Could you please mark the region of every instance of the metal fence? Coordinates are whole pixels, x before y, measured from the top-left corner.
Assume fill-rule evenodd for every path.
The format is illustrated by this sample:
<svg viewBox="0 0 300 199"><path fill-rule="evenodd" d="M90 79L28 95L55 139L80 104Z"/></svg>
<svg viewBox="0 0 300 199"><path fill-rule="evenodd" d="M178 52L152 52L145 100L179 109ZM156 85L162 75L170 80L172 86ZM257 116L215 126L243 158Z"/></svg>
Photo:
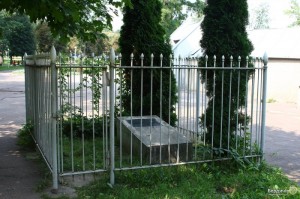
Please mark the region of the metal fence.
<svg viewBox="0 0 300 199"><path fill-rule="evenodd" d="M57 56L53 47L50 54L26 56L26 113L27 121L34 124L34 138L53 175L53 188L57 190L59 177L101 172L110 172L110 183L114 185L114 177L115 171L206 162L231 159L235 156L246 158L261 158L263 154L264 142L267 65L267 57L261 58L222 58L211 57L176 59L169 57L149 55L150 65L144 65L145 55L138 58L130 57L130 65L126 66L121 61L125 59L120 55L116 58L114 51L110 52L109 59L105 56L82 57L75 60L71 57Z"/></svg>

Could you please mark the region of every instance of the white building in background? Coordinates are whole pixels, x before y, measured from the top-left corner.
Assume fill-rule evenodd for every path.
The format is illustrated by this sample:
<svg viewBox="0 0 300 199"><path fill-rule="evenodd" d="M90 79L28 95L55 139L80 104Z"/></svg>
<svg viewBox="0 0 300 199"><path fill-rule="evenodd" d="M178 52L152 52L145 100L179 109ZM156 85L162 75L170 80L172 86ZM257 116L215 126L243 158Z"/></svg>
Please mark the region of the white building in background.
<svg viewBox="0 0 300 199"><path fill-rule="evenodd" d="M190 16L171 34L170 39L171 44L175 59L176 58L180 57L178 56L185 57L197 57L202 55L202 53L200 50L200 39L202 36L202 32L200 29L200 25L202 20Z"/></svg>
<svg viewBox="0 0 300 199"><path fill-rule="evenodd" d="M251 56L258 57L262 57L265 52L267 52L269 58L268 79L268 86L267 99L273 99L279 102L300 103L298 95L300 96L300 36L300 27L294 27L292 28L264 29L248 30L248 36L254 47L254 49ZM202 56L202 51L200 47L200 41L202 37L202 32L200 28L201 21L189 17L178 29L173 32L170 38L174 55L174 58L183 57L197 57Z"/></svg>

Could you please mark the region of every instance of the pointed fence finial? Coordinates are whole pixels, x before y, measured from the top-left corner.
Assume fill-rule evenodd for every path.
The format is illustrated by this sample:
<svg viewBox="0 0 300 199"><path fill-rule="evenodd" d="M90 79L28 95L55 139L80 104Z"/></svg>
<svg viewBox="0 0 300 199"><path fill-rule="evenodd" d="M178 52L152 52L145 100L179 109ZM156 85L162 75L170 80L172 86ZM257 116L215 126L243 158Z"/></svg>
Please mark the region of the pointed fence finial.
<svg viewBox="0 0 300 199"><path fill-rule="evenodd" d="M231 54L230 59L230 66L232 69L233 65L233 56Z"/></svg>
<svg viewBox="0 0 300 199"><path fill-rule="evenodd" d="M115 62L115 52L113 48L111 48L110 51L110 61L113 66Z"/></svg>
<svg viewBox="0 0 300 199"><path fill-rule="evenodd" d="M50 57L51 63L56 63L56 56L57 58L56 54L56 50L54 46L52 45L50 52Z"/></svg>
<svg viewBox="0 0 300 199"><path fill-rule="evenodd" d="M263 56L263 62L265 66L268 64L268 56L266 52L265 52Z"/></svg>
<svg viewBox="0 0 300 199"><path fill-rule="evenodd" d="M224 68L225 57L226 56L222 55L222 67Z"/></svg>

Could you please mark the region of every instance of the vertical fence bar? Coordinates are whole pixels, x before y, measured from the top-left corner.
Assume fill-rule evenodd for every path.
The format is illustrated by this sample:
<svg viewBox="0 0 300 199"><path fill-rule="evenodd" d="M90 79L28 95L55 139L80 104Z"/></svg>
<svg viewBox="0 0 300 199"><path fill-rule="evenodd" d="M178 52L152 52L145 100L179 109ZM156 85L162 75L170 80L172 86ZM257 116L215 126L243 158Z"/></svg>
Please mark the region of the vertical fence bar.
<svg viewBox="0 0 300 199"><path fill-rule="evenodd" d="M141 77L140 86L141 86L140 95L141 100L140 101L140 130L141 128L140 133L140 164L142 167L143 163L143 154L142 145L143 147L142 142L143 142L142 137L142 123L143 119L142 121L143 115L143 97L144 75L143 63L144 59L144 54L142 53L140 57L141 63L141 70L140 79Z"/></svg>
<svg viewBox="0 0 300 199"><path fill-rule="evenodd" d="M115 165L115 161L114 142L115 137L114 136L114 126L115 128L114 121L114 100L115 102L114 95L114 73L115 57L115 53L113 49L111 47L110 54L110 96L110 100L109 98L110 104L110 108L109 106L110 112L110 184L113 185L115 184L115 177L114 173Z"/></svg>
<svg viewBox="0 0 300 199"><path fill-rule="evenodd" d="M151 57L151 63L150 67L151 65L150 73L151 71L150 78L151 78L150 83L150 125L151 123L150 128L150 136L149 134L150 138L149 138L150 140L150 157L149 161L151 165L152 161L152 123L153 107L153 69L152 67L154 66L153 62L154 58L154 54L152 52ZM132 133L131 134L132 136Z"/></svg>
<svg viewBox="0 0 300 199"><path fill-rule="evenodd" d="M236 148L235 147L236 151L238 147L237 145L238 145L237 141L238 143L237 134L238 136L239 126L239 111L238 113L239 107L240 91L240 72L242 71L238 70L238 79L237 94L237 98L236 113L236 125L235 140L235 146ZM241 58L242 57L238 56L238 69L240 69L241 63Z"/></svg>
<svg viewBox="0 0 300 199"><path fill-rule="evenodd" d="M255 78L255 74L257 70L255 68L254 71L252 75L251 76L251 84L252 82L251 91L251 112L250 116L251 114L250 121L250 130L251 134L250 139L250 152L251 154L249 155L252 155L252 148L253 132L253 117L254 101L254 94ZM252 62L253 66L256 67L255 58Z"/></svg>
<svg viewBox="0 0 300 199"><path fill-rule="evenodd" d="M57 192L58 186L58 181L57 154L57 138L56 133L57 113L57 79L56 60L56 51L54 47L52 45L50 57L51 61L51 104L52 104L51 108L52 116L51 120L52 126L52 155L53 159L52 168L53 188L53 192Z"/></svg>
<svg viewBox="0 0 300 199"><path fill-rule="evenodd" d="M160 122L161 124L162 116L162 104L163 106L162 102L163 98L162 97L162 74L163 60L163 56L164 55L160 54ZM160 165L162 162L162 125L160 125L160 146L159 161Z"/></svg>
<svg viewBox="0 0 300 199"><path fill-rule="evenodd" d="M207 96L206 98L205 94L203 94L204 96L204 120L203 124L204 122L203 130L204 128L203 139L204 145L206 145L206 131L207 133L206 125L206 121L207 117L206 113L207 107ZM207 67L208 61L208 57L206 54L205 59L205 69L206 67L205 74L205 81L204 83L206 88L207 84Z"/></svg>
<svg viewBox="0 0 300 199"><path fill-rule="evenodd" d="M196 137L195 154L195 158L197 158L197 148L199 141L198 139L201 138L199 135L200 134L198 126L198 122L200 121L200 98L201 100L200 88L201 84L200 83L201 74L199 68L200 67L198 63L197 64L195 67L197 68L196 71L196 120L195 118ZM203 104L203 99L202 102Z"/></svg>
<svg viewBox="0 0 300 199"><path fill-rule="evenodd" d="M172 75L173 71L172 73L173 59L172 54L170 54L169 59L169 65L170 63L169 68L170 66L169 73L169 93L168 102L169 100L168 105L169 109L168 116L168 123L171 124L171 111L172 105L171 100L172 92L175 92L173 91L172 90ZM168 127L168 161L170 164L171 160L171 156L170 139L170 124ZM152 118L151 119L152 121Z"/></svg>
<svg viewBox="0 0 300 199"><path fill-rule="evenodd" d="M257 74L257 78L256 95L256 108L255 112L256 116L255 120L256 128L255 126L256 132L256 139L259 143L260 134L259 136L259 130L258 130L260 123L258 119L259 119L259 113L260 101L259 103L260 96L260 92L261 84L260 86L261 70L261 62L259 58L256 58L258 65L257 63L257 67L259 67ZM259 145L261 144L260 142Z"/></svg>
<svg viewBox="0 0 300 199"><path fill-rule="evenodd" d="M223 67L222 74L222 78L221 93L221 111L220 126L221 126L220 131L220 148L222 148L222 138L223 134L222 136L223 132L222 130L223 128L223 114L224 110L223 112L224 96L223 97L224 93L224 67L225 57L223 54L222 59L222 69Z"/></svg>
<svg viewBox="0 0 300 199"><path fill-rule="evenodd" d="M213 149L214 145L214 125L215 127L214 121L215 117L214 119L215 115L214 117L215 109L215 90L216 74L216 70L214 70L213 73L213 103L212 118L212 134L211 149ZM215 69L216 65L216 55L214 55L213 60L213 66ZM211 154L211 157L213 157L213 154Z"/></svg>
<svg viewBox="0 0 300 199"><path fill-rule="evenodd" d="M261 148L262 160L263 158L264 149L265 135L265 123L266 109L266 105L267 83L267 71L268 57L266 53L265 53L263 57L263 61L264 65L263 70L263 88L262 105L262 113L261 130Z"/></svg>
<svg viewBox="0 0 300 199"><path fill-rule="evenodd" d="M178 127L180 127L181 117L180 118L181 110L181 106L180 108L181 104L181 58L179 54L178 61L178 71L177 69L178 75L178 107L177 105L178 111ZM179 131L177 134L177 146L176 159L176 163L179 163Z"/></svg>
<svg viewBox="0 0 300 199"><path fill-rule="evenodd" d="M133 68L132 70L133 64L134 55L135 54L131 53L130 58L130 67L131 65L130 74L130 89L132 92L133 86ZM132 130L131 129L130 136L130 165L134 164L133 163L133 134ZM133 94L134 93L130 92L130 111L131 123L130 125L132 126L133 107L132 100L133 102Z"/></svg>
<svg viewBox="0 0 300 199"><path fill-rule="evenodd" d="M246 144L247 130L247 118L248 110L247 112L248 106L247 107L248 103L248 72L249 74L248 70L246 70L246 74L245 87L246 92L245 93L245 100L244 104L245 108L244 112L245 110L244 126L244 141L243 152L243 156L245 156L246 150L247 145L246 147L247 142ZM246 68L248 68L249 57L247 55L246 60ZM250 137L252 135L251 133Z"/></svg>
<svg viewBox="0 0 300 199"><path fill-rule="evenodd" d="M231 137L230 129L231 131L230 127L231 121L230 122L231 118L231 103L232 99L231 101L232 89L232 74L233 68L232 70L233 64L233 56L230 56L230 76L229 91L229 95L228 112L228 120L227 129L228 127L227 132L227 149L229 152L230 146L230 135Z"/></svg>

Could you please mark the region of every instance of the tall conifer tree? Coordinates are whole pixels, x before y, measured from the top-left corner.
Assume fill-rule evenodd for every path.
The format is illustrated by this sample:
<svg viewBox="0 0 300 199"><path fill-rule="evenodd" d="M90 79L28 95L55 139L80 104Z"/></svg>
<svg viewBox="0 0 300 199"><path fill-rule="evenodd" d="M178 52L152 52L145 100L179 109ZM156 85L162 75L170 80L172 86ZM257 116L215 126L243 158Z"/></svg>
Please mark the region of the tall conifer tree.
<svg viewBox="0 0 300 199"><path fill-rule="evenodd" d="M141 63L140 57L143 52L144 58L143 62L144 66L150 66L151 62L151 55L153 52L154 58L154 66L160 66L160 54L163 54L163 66L170 66L170 56L172 52L171 47L164 39L165 32L160 24L162 4L159 0L131 0L133 8L125 7L123 20L124 24L121 28L119 44L122 55L122 65L130 66L130 56L132 52L134 55L134 65L140 65ZM172 72L170 69L155 69L153 72L153 81L152 114L160 116L162 112L162 118L174 126L176 119L175 108L175 104L177 100L176 93L176 81ZM132 94L133 111L133 115L140 115L141 90L141 69L133 70L132 81L133 86L131 91L131 73L128 69L124 71L125 87L122 93L122 98L124 111L123 114L130 114L130 94ZM150 115L151 89L151 71L146 69L143 72L143 98L142 115ZM160 93L162 93L162 106L160 106ZM169 98L169 91L171 91L171 95ZM162 90L160 90L160 85L162 85ZM159 111L161 107L163 111ZM162 72L162 79L161 76L161 70Z"/></svg>
<svg viewBox="0 0 300 199"><path fill-rule="evenodd" d="M219 70L215 72L211 71L202 71L203 80L207 76L206 94L208 98L208 106L205 113L206 116L202 115L201 121L202 125L206 127L207 131L206 137L206 141L216 147L227 148L237 141L237 125L241 130L241 124L244 124L248 117L240 111L245 104L246 86L248 78L252 71L245 73L245 70L239 74L238 70L232 73L231 96L230 93L230 72ZM230 56L233 56L235 60L238 60L238 56L242 56L240 67L246 67L246 57L250 55L253 47L250 41L247 37L246 26L248 23L248 6L246 0L207 0L207 5L204 10L204 19L201 25L203 31L203 35L200 44L205 53L209 58L208 65L213 66L213 56L217 55L217 66L221 68L222 64L221 56L225 55L224 67L230 67ZM237 67L238 63L234 62L232 66ZM222 91L222 83L224 82L223 94ZM224 74L224 80L221 79Z"/></svg>

